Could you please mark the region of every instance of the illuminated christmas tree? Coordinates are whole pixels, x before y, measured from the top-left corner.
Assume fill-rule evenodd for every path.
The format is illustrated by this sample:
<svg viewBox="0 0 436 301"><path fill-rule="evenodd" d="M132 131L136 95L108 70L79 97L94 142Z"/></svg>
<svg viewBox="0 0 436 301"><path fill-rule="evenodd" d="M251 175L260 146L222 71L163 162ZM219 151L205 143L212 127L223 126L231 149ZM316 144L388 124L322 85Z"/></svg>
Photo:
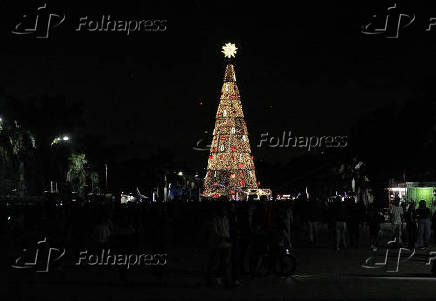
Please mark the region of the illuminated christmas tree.
<svg viewBox="0 0 436 301"><path fill-rule="evenodd" d="M217 110L216 119L208 162L206 176L204 182L205 189L203 194L208 197L214 197L227 196L230 198L241 197L246 189L258 189L258 184L256 178L254 164L249 142L247 129L242 108L239 91L236 82L235 70L233 65L229 63L226 67L219 105ZM227 43L223 48L223 52L226 58L231 58L235 56L237 49L234 44Z"/></svg>

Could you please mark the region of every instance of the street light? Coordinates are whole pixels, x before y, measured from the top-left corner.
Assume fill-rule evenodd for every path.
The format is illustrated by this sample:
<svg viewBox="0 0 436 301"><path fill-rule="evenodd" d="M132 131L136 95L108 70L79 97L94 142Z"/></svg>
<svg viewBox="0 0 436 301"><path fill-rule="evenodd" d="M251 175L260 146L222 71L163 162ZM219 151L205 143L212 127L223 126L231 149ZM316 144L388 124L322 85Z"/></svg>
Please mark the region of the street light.
<svg viewBox="0 0 436 301"><path fill-rule="evenodd" d="M53 145L58 143L60 140L60 139L61 138L57 137L53 139L51 143L51 146L53 146Z"/></svg>
<svg viewBox="0 0 436 301"><path fill-rule="evenodd" d="M66 142L70 141L71 138L68 136L67 135L63 136L61 139L61 137L57 137L53 139L50 145L52 146L61 142L62 141Z"/></svg>
<svg viewBox="0 0 436 301"><path fill-rule="evenodd" d="M58 144L62 142L68 142L70 139L70 137L66 135L62 136L59 136L53 139L50 145L52 147L56 144ZM56 192L58 192L58 182L56 181L57 182L50 181L50 189L51 193ZM54 153L55 156L58 151L58 148L53 148L52 150ZM53 184L55 184L55 190L53 185ZM55 173L56 175L56 172Z"/></svg>
<svg viewBox="0 0 436 301"><path fill-rule="evenodd" d="M106 192L108 192L108 165L109 164L105 163L105 184Z"/></svg>

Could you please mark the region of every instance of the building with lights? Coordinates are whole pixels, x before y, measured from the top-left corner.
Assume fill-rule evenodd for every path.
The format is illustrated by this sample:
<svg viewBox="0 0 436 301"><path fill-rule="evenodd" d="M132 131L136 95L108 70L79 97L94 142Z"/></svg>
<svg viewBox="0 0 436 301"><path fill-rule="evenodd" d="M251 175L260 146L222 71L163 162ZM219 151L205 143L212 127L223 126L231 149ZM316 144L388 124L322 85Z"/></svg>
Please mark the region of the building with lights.
<svg viewBox="0 0 436 301"><path fill-rule="evenodd" d="M436 182L406 182L402 183L397 183L392 185L386 189L388 191L388 195L389 209L394 199L398 198L402 202L406 202L415 201L416 205L422 200L425 200L429 208L435 207L436 203Z"/></svg>

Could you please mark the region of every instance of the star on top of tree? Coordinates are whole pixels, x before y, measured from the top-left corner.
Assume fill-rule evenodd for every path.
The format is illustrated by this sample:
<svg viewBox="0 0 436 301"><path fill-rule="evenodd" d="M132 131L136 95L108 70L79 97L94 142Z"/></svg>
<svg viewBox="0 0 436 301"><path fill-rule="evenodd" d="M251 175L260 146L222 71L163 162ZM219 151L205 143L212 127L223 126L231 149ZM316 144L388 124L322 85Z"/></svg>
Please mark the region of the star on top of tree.
<svg viewBox="0 0 436 301"><path fill-rule="evenodd" d="M236 45L232 43L227 43L223 46L222 47L222 51L221 51L227 59L228 58L235 57L235 55L237 51Z"/></svg>

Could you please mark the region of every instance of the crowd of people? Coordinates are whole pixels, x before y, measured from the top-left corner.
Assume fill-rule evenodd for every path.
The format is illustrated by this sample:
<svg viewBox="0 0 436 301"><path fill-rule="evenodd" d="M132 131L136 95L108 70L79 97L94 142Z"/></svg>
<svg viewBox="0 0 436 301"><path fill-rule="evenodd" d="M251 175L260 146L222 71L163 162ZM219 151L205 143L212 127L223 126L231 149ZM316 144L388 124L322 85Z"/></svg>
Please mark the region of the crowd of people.
<svg viewBox="0 0 436 301"><path fill-rule="evenodd" d="M431 237L433 231L433 241L436 242L436 212L432 213L425 200L420 200L417 206L415 201L405 202L401 202L397 197L393 203L390 210L392 226L394 234L394 239L399 245L403 245L407 240L407 247L410 249L429 249Z"/></svg>
<svg viewBox="0 0 436 301"><path fill-rule="evenodd" d="M381 230L381 224L387 222L382 211L373 204L366 206L352 197L337 197L325 199L317 197L308 199L303 195L294 200L280 201L249 201L230 202L225 199L205 200L198 202L145 203L124 205L111 203L95 203L91 202L71 203L48 202L22 206L0 205L0 234L7 246L1 250L7 254L1 258L9 258L8 264L22 248L30 248L43 237L47 237L52 244L74 250L108 248L122 250L126 252L140 248L146 248L151 251L171 253L174 248L184 247L207 250L208 260L205 270L207 283L222 283L228 286L238 285L242 274L254 276L267 272L275 271L277 267L269 266L265 271L265 254L269 254L273 261L284 251L291 253L293 248L308 244L334 248L339 251L345 248L359 248L362 244L361 234L364 230L370 237L370 244L365 247L377 248ZM402 204L397 200L392 204L390 213L393 237L398 244L403 244L406 240L409 248L429 247L432 229L436 239L435 218L423 200L416 209L414 203Z"/></svg>

